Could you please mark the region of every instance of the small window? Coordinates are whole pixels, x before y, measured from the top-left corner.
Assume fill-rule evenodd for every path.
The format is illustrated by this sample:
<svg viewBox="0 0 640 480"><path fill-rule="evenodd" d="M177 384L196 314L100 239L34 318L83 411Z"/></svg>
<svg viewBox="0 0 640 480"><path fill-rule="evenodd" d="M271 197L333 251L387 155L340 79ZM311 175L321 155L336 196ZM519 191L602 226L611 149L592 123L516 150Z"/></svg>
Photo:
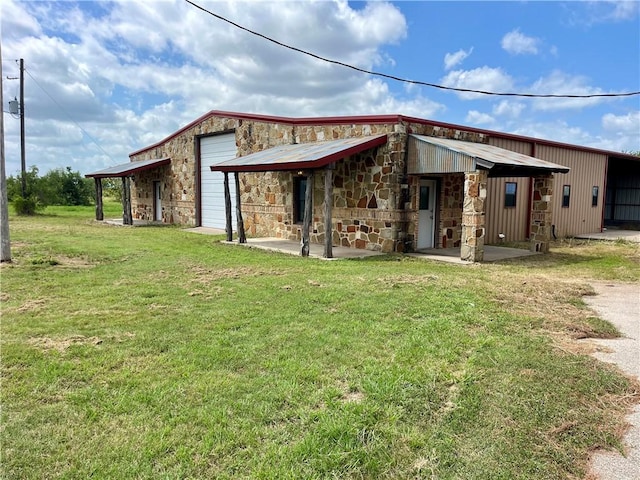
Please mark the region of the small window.
<svg viewBox="0 0 640 480"><path fill-rule="evenodd" d="M570 185L564 185L563 188L562 207L569 207L570 203L570 199L571 187Z"/></svg>
<svg viewBox="0 0 640 480"><path fill-rule="evenodd" d="M422 210L429 210L430 206L429 205L430 192L429 191L429 186L423 185L420 186L419 205L419 209Z"/></svg>
<svg viewBox="0 0 640 480"><path fill-rule="evenodd" d="M517 183L513 182L505 182L505 198L504 207L515 207L516 205Z"/></svg>
<svg viewBox="0 0 640 480"><path fill-rule="evenodd" d="M294 177L294 186L293 205L294 223L302 223L304 219L305 201L307 181L307 178L303 176Z"/></svg>
<svg viewBox="0 0 640 480"><path fill-rule="evenodd" d="M592 189L592 207L596 207L598 205L599 187L597 186L593 186Z"/></svg>

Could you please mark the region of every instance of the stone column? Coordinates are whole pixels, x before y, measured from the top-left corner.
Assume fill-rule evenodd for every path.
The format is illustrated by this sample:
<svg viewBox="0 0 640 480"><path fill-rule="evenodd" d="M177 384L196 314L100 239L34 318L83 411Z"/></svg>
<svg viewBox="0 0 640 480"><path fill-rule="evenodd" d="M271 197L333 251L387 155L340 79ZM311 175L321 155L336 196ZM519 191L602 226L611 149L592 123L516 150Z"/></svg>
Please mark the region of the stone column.
<svg viewBox="0 0 640 480"><path fill-rule="evenodd" d="M551 240L552 228L552 216L553 208L552 198L554 179L553 174L547 174L534 177L533 188L533 195L531 215L530 234L530 247L531 251L545 253L549 252L549 244Z"/></svg>
<svg viewBox="0 0 640 480"><path fill-rule="evenodd" d="M477 170L472 172L465 172L464 195L462 219L461 259L466 261L475 262L479 262L483 261L485 232L485 204L487 193L487 179L488 175L486 170Z"/></svg>

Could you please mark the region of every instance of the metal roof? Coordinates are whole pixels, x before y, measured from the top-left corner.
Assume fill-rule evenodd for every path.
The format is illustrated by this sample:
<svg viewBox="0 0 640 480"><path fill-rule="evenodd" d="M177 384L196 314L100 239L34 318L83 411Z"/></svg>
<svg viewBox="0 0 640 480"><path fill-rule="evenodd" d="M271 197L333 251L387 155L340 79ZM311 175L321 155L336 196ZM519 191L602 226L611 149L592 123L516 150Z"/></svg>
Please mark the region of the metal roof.
<svg viewBox="0 0 640 480"><path fill-rule="evenodd" d="M387 140L386 133L384 135L350 138L301 144L292 144L273 147L265 150L222 162L211 166L211 171L236 172L311 169L320 168L354 154L385 144Z"/></svg>
<svg viewBox="0 0 640 480"><path fill-rule="evenodd" d="M155 159L131 162L126 163L114 166L95 172L86 174L85 177L101 178L118 177L122 177L129 176L142 171L159 167L170 163L170 158L163 158L159 159Z"/></svg>
<svg viewBox="0 0 640 480"><path fill-rule="evenodd" d="M445 173L464 172L480 169L489 170L489 176L530 176L535 173L548 172L566 173L570 171L568 167L483 143L477 143L411 134L408 148L409 152L408 173L413 174Z"/></svg>

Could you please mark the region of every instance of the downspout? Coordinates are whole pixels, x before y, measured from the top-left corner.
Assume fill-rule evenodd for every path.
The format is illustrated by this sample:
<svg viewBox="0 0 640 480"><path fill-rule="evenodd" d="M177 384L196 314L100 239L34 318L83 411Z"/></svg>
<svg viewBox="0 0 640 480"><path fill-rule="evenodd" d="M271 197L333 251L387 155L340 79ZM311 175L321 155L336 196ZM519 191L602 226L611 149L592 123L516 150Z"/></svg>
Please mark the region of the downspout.
<svg viewBox="0 0 640 480"><path fill-rule="evenodd" d="M603 182L603 186L601 206L601 221L600 232L604 231L605 212L606 208L607 188L608 171L609 167L609 162L611 161L611 157L607 156L607 160L605 163L605 169Z"/></svg>

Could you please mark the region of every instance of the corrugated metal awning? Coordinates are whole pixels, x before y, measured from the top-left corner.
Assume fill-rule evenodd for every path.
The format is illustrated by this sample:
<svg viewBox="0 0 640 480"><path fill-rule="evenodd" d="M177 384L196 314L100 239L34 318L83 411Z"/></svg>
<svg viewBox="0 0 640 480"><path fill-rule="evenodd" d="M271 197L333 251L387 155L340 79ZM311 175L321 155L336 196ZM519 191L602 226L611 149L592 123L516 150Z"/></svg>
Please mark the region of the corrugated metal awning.
<svg viewBox="0 0 640 480"><path fill-rule="evenodd" d="M541 173L567 173L570 169L564 166L487 144L469 142L418 135L410 135L408 149L408 174L428 174L466 172L481 169L489 170L489 176L493 177L506 176L530 176Z"/></svg>
<svg viewBox="0 0 640 480"><path fill-rule="evenodd" d="M320 168L344 158L387 143L387 134L375 136L361 137L309 143L277 146L265 150L222 162L211 166L211 171L236 172L289 170L308 169Z"/></svg>
<svg viewBox="0 0 640 480"><path fill-rule="evenodd" d="M114 166L92 173L86 174L85 177L101 178L120 177L126 177L142 171L151 169L170 164L170 158L163 158L159 159L155 159L131 162Z"/></svg>

